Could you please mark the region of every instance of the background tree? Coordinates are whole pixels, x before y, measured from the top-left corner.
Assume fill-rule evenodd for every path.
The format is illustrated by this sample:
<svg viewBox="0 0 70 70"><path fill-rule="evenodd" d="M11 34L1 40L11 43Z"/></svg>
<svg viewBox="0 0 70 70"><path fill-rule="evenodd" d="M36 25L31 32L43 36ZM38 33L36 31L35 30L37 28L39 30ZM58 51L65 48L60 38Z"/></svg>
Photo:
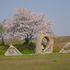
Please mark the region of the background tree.
<svg viewBox="0 0 70 70"><path fill-rule="evenodd" d="M3 45L5 45L4 40L4 30L3 25L4 24L0 23L0 36L2 44Z"/></svg>
<svg viewBox="0 0 70 70"><path fill-rule="evenodd" d="M42 14L35 13L27 9L17 9L13 16L8 18L9 19L6 19L5 23L4 21L5 25L4 23L4 28L6 28L9 35L10 32L11 36L16 37L14 36L19 36L23 38L23 40L24 38L27 43L31 40L31 39L36 37L38 32L42 31L45 32L49 32L52 30L48 28L50 28L49 25L51 24L46 15Z"/></svg>

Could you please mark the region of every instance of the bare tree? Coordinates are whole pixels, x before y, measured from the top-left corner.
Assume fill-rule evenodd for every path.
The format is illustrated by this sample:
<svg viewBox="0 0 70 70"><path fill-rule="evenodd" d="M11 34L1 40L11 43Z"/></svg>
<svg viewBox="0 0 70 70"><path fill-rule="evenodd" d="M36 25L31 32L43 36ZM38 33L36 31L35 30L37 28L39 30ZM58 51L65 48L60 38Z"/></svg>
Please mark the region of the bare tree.
<svg viewBox="0 0 70 70"><path fill-rule="evenodd" d="M5 23L4 26L7 30L7 32L12 32L12 35L15 36L20 35L18 36L23 36L23 37L28 43L29 41L30 40L35 37L36 37L37 33L41 31L46 32L50 31L49 26L49 24L51 24L48 19L46 15L42 14L35 13L29 10L25 9L20 9L16 10L16 11L13 16L5 20L7 21L3 22Z"/></svg>

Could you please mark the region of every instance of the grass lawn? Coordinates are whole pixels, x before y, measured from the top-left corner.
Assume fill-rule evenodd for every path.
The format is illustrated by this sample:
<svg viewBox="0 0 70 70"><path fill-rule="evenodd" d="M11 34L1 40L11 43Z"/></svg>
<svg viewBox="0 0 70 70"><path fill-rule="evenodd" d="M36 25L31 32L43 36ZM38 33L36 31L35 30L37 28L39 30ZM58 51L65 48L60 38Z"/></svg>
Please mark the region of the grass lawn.
<svg viewBox="0 0 70 70"><path fill-rule="evenodd" d="M70 42L70 36L62 36L64 37L59 37L55 38L54 48L52 49L54 49L52 54L40 55L29 55L34 52L31 50L30 51L26 49L25 48L26 47L27 49L29 45L30 46L29 49L34 48L34 45L35 44L28 44L30 45L23 44L19 44L17 41L18 44L14 46L18 49L18 50L24 54L26 55L20 56L14 56L10 57L4 56L4 54L6 51L8 47L9 46L0 45L0 56L1 54L0 59L0 70L70 70L70 53L68 54L60 54L58 53L63 46L68 42ZM26 50L22 50L24 49L25 49ZM33 47L31 47L32 45Z"/></svg>
<svg viewBox="0 0 70 70"><path fill-rule="evenodd" d="M70 54L66 54L52 53L54 54L40 55L30 55L16 56L12 57L0 56L0 70L70 70Z"/></svg>

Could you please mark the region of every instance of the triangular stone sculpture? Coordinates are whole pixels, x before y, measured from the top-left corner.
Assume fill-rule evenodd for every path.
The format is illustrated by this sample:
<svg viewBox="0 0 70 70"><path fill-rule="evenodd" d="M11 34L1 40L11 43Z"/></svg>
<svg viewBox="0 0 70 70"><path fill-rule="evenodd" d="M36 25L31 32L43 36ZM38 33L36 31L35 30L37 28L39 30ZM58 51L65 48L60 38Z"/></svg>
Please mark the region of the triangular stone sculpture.
<svg viewBox="0 0 70 70"><path fill-rule="evenodd" d="M58 52L61 53L70 53L70 43L69 43L65 44L65 46Z"/></svg>
<svg viewBox="0 0 70 70"><path fill-rule="evenodd" d="M4 55L7 56L18 56L23 54L12 45L10 45L10 46L7 50Z"/></svg>

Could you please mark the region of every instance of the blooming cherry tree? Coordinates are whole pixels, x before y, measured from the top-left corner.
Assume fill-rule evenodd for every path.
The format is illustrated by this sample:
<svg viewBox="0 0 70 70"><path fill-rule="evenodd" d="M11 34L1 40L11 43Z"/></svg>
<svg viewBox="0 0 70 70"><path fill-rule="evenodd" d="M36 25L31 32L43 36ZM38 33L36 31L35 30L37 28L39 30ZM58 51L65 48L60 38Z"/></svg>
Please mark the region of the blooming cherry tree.
<svg viewBox="0 0 70 70"><path fill-rule="evenodd" d="M17 9L15 13L14 13L12 17L10 17L7 19L6 20L4 23L4 28L6 28L7 34L8 35L9 33L9 36L13 36L14 37L19 36L28 41L31 40L31 39L36 37L38 32L42 31L45 32L50 32L51 31L50 26L51 24L46 15L37 13L35 13L27 9Z"/></svg>

